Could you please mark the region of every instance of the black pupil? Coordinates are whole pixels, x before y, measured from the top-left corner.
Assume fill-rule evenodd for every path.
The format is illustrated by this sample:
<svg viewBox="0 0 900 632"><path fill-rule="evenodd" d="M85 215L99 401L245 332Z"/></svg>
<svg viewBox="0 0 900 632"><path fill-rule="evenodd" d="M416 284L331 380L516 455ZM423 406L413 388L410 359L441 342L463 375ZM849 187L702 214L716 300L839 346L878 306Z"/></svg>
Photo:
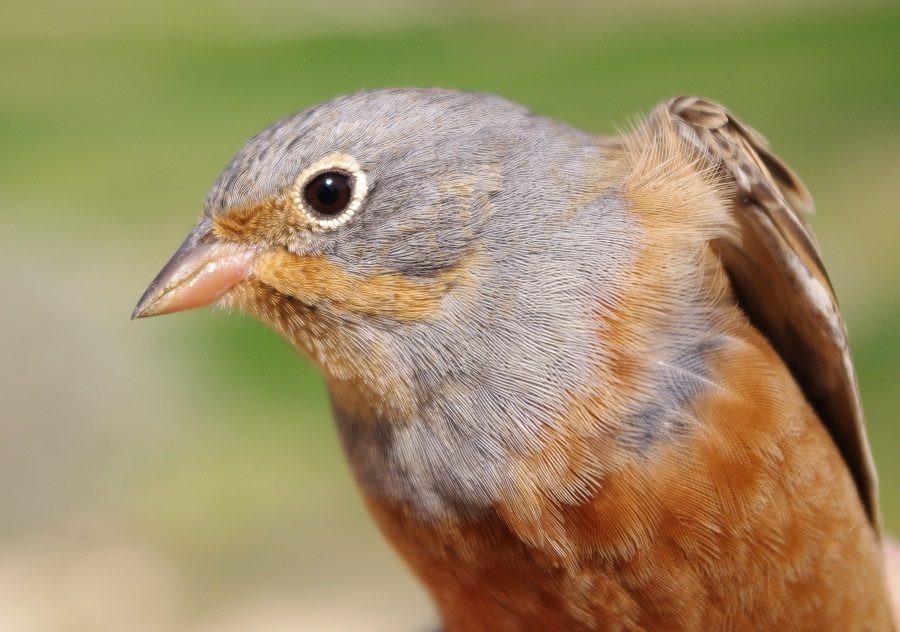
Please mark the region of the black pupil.
<svg viewBox="0 0 900 632"><path fill-rule="evenodd" d="M307 184L304 194L306 201L313 210L324 215L334 215L339 213L347 207L351 198L351 184L348 176L338 172L327 172L317 176Z"/></svg>

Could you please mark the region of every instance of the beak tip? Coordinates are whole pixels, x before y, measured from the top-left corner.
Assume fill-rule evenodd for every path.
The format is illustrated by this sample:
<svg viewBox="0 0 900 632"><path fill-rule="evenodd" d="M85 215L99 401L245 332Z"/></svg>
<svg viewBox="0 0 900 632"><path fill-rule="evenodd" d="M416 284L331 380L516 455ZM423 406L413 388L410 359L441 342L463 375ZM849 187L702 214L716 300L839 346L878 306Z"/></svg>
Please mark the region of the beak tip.
<svg viewBox="0 0 900 632"><path fill-rule="evenodd" d="M154 309L160 297L156 287L156 282L154 281L140 298L131 315L130 320L134 320L149 317L157 314L157 310Z"/></svg>

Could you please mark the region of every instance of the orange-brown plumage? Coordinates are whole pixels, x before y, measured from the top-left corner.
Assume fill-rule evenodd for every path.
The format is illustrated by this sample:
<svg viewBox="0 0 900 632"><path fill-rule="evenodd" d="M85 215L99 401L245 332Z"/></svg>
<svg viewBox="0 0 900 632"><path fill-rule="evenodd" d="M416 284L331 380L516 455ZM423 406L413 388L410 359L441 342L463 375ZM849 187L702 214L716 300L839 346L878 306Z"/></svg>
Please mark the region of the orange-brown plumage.
<svg viewBox="0 0 900 632"><path fill-rule="evenodd" d="M532 115L497 98L440 91L389 91L356 95L273 126L241 151L208 198L206 217L139 303L137 316L177 310L206 298L253 313L307 354L325 375L344 449L377 523L433 594L447 632L640 630L893 630L881 558L875 482L843 326L828 279L801 214L813 205L807 190L756 134L715 103L683 97L662 104L630 136L598 139Z"/></svg>

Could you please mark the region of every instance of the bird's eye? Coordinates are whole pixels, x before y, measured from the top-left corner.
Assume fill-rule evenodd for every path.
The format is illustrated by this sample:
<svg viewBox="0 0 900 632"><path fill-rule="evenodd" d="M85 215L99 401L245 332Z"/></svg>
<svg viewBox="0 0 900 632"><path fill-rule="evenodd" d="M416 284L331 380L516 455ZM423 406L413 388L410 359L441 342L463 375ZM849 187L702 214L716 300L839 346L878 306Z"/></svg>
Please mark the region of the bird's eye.
<svg viewBox="0 0 900 632"><path fill-rule="evenodd" d="M311 209L322 215L329 216L335 216L346 209L352 198L352 186L351 177L346 174L335 171L331 171L320 174L312 179L304 188L304 199Z"/></svg>
<svg viewBox="0 0 900 632"><path fill-rule="evenodd" d="M289 192L289 197L301 223L316 231L335 229L349 221L360 207L368 191L366 174L353 157L343 154L333 154L310 165L299 174Z"/></svg>

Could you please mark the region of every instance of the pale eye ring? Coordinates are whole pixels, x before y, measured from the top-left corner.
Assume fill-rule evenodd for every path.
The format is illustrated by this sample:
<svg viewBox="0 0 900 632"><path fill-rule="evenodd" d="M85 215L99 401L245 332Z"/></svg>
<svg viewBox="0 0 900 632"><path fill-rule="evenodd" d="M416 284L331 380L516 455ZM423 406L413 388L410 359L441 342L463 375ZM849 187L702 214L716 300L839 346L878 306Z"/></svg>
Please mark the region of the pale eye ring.
<svg viewBox="0 0 900 632"><path fill-rule="evenodd" d="M360 206L368 190L366 175L354 158L344 154L334 154L315 163L304 169L296 179L289 196L303 223L315 230L334 229L348 222L354 215Z"/></svg>

